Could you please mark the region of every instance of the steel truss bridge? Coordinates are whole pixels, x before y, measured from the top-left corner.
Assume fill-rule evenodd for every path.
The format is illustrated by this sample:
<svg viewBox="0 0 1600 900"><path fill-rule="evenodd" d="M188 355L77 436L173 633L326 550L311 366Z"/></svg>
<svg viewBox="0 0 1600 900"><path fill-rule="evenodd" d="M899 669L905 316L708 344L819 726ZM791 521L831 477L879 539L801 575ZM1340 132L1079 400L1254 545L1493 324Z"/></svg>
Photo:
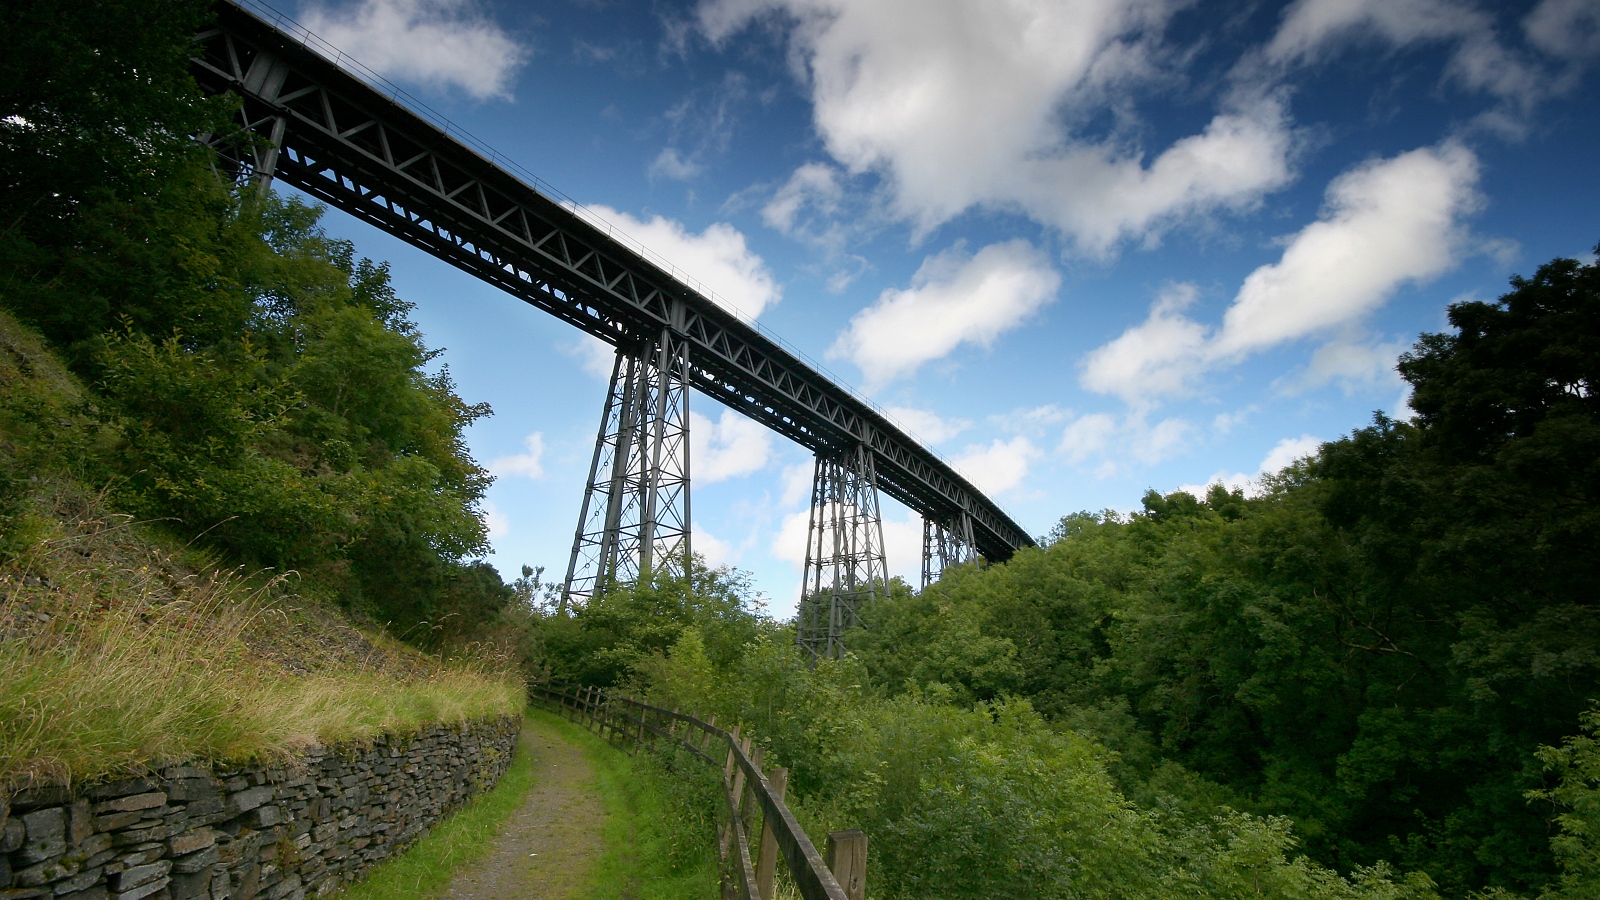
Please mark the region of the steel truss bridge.
<svg viewBox="0 0 1600 900"><path fill-rule="evenodd" d="M923 584L936 578L945 566L978 558L999 562L1033 541L1018 524L952 468L867 404L666 268L436 124L331 61L332 48L313 49L314 36L284 30L233 2L218 2L215 23L200 34L192 71L204 90L241 97L242 135L208 137L231 176L263 186L278 179L407 242L618 348L562 596L579 602L654 570L687 571L690 557L688 398L691 386L816 453L805 584L799 610L798 641L815 655L841 654L840 634L887 584L878 496L880 489L924 517Z"/></svg>

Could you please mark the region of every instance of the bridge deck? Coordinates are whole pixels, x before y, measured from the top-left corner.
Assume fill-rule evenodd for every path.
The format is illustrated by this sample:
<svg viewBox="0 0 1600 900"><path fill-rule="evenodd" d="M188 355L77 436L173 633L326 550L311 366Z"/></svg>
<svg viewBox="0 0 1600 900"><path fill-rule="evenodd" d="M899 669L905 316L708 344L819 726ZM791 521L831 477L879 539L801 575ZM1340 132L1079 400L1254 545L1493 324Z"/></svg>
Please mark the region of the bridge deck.
<svg viewBox="0 0 1600 900"><path fill-rule="evenodd" d="M690 340L691 381L699 390L818 453L830 453L862 441L872 450L881 489L924 516L948 522L963 509L971 513L977 550L989 560L1002 560L1033 541L1009 516L952 468L868 405L696 289L429 121L250 12L228 2L219 2L217 24L201 34L193 71L204 89L241 95L246 123L263 136L282 123L274 176L614 345L625 346L669 326Z"/></svg>

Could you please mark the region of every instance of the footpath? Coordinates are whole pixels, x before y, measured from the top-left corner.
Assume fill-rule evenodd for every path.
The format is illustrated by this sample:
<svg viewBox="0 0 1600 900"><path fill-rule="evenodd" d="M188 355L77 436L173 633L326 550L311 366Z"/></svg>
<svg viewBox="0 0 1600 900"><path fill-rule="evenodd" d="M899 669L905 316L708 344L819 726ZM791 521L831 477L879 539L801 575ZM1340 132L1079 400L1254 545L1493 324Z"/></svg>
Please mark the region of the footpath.
<svg viewBox="0 0 1600 900"><path fill-rule="evenodd" d="M592 786L596 774L580 747L568 741L549 723L526 719L518 751L531 754L536 779L523 806L506 822L487 857L458 871L442 896L451 900L501 900L512 897L528 900L566 900L583 885L603 846L602 834L606 813Z"/></svg>

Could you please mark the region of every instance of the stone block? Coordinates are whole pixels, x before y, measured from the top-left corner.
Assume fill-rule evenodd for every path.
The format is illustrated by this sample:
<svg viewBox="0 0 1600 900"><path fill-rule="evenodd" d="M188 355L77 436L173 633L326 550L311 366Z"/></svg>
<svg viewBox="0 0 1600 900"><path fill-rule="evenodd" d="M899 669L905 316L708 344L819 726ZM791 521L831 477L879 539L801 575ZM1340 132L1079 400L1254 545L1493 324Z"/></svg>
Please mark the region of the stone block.
<svg viewBox="0 0 1600 900"><path fill-rule="evenodd" d="M117 831L136 824L143 819L142 811L132 811L130 812L122 812L96 817L93 823L96 829L103 832Z"/></svg>
<svg viewBox="0 0 1600 900"><path fill-rule="evenodd" d="M163 791L154 791L145 793L129 795L105 801L95 804L94 811L98 814L152 809L166 805L169 796Z"/></svg>
<svg viewBox="0 0 1600 900"><path fill-rule="evenodd" d="M60 900L109 900L109 892L104 884L96 884L79 891L59 896Z"/></svg>
<svg viewBox="0 0 1600 900"><path fill-rule="evenodd" d="M273 799L275 792L271 786L257 786L229 794L228 808L236 813L241 813L252 810Z"/></svg>
<svg viewBox="0 0 1600 900"><path fill-rule="evenodd" d="M210 900L212 873L208 870L202 872L182 874L174 874L169 886L173 900Z"/></svg>
<svg viewBox="0 0 1600 900"><path fill-rule="evenodd" d="M164 887L166 877L173 867L170 860L160 860L151 864L130 867L112 875L107 879L112 891L120 895L139 887L161 880Z"/></svg>
<svg viewBox="0 0 1600 900"><path fill-rule="evenodd" d="M259 807L245 814L245 821L248 826L259 830L269 828L284 822L283 810L275 805L268 805Z"/></svg>
<svg viewBox="0 0 1600 900"><path fill-rule="evenodd" d="M18 886L26 888L45 886L59 880L71 877L81 871L81 862L74 859L53 859L14 872L13 879Z"/></svg>
<svg viewBox="0 0 1600 900"><path fill-rule="evenodd" d="M205 871L209 872L212 866L220 861L220 853L214 845L175 860L173 870L178 873L189 874Z"/></svg>
<svg viewBox="0 0 1600 900"><path fill-rule="evenodd" d="M26 864L36 863L63 854L66 849L66 831L67 815L61 807L50 807L27 813L20 817L26 831L26 837L18 852L22 861Z"/></svg>
<svg viewBox="0 0 1600 900"><path fill-rule="evenodd" d="M210 827L199 827L169 838L167 843L170 853L175 857L183 856L214 845L217 837Z"/></svg>
<svg viewBox="0 0 1600 900"><path fill-rule="evenodd" d="M57 881L51 885L55 894L60 895L79 892L101 883L104 877L104 870L98 867L86 869L67 879Z"/></svg>
<svg viewBox="0 0 1600 900"><path fill-rule="evenodd" d="M164 890L170 882L170 878L165 876L156 880L123 892L113 892L110 900L142 900Z"/></svg>
<svg viewBox="0 0 1600 900"><path fill-rule="evenodd" d="M7 854L0 854L0 891L9 888L13 882L13 874Z"/></svg>
<svg viewBox="0 0 1600 900"><path fill-rule="evenodd" d="M46 785L17 792L11 796L10 801L13 815L49 806L61 806L71 799L70 791L59 785Z"/></svg>
<svg viewBox="0 0 1600 900"><path fill-rule="evenodd" d="M20 818L10 818L0 830L0 853L10 853L21 847L25 839L25 826Z"/></svg>
<svg viewBox="0 0 1600 900"><path fill-rule="evenodd" d="M90 786L84 790L84 796L93 801L102 801L130 795L144 793L157 790L159 786L155 780L147 777L136 777Z"/></svg>

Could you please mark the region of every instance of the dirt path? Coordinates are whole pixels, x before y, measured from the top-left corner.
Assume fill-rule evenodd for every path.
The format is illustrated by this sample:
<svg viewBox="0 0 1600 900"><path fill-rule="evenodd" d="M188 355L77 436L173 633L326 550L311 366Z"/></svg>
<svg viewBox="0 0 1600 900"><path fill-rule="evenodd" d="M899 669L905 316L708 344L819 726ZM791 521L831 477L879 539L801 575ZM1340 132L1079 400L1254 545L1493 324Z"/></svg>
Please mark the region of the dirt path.
<svg viewBox="0 0 1600 900"><path fill-rule="evenodd" d="M508 820L489 855L480 862L464 867L453 879L443 896L452 900L565 900L582 881L600 851L605 814L600 800L590 786L595 773L579 747L564 740L554 729L540 722L529 722L520 736L519 750L532 754L536 780L523 807Z"/></svg>

